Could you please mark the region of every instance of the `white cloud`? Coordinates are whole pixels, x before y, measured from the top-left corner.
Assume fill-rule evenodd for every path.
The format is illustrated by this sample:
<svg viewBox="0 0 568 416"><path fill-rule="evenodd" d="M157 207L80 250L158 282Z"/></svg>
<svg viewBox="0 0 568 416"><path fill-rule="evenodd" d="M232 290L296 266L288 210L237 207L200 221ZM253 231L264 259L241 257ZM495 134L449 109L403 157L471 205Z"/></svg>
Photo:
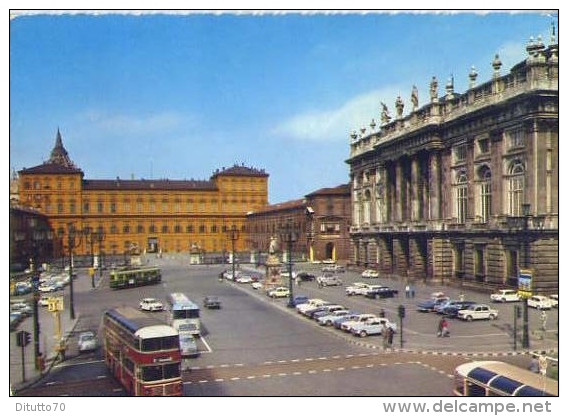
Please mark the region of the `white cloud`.
<svg viewBox="0 0 568 416"><path fill-rule="evenodd" d="M134 135L151 133L152 134L165 131L170 131L176 128L186 121L180 114L173 112L165 112L136 116L125 114L110 114L102 111L90 109L84 112L79 117L92 125L91 126L106 132L122 133L126 133Z"/></svg>
<svg viewBox="0 0 568 416"><path fill-rule="evenodd" d="M367 92L349 99L345 104L338 108L309 111L294 115L290 118L279 123L272 129L272 134L279 138L288 139L319 141L336 141L346 139L352 130L357 130L363 126L369 129L370 122L374 118L376 124L380 125L380 102L386 103L392 117L394 113L394 103L398 94L402 97L408 111L410 106L409 99L411 87L405 86L404 90L395 86L391 86Z"/></svg>

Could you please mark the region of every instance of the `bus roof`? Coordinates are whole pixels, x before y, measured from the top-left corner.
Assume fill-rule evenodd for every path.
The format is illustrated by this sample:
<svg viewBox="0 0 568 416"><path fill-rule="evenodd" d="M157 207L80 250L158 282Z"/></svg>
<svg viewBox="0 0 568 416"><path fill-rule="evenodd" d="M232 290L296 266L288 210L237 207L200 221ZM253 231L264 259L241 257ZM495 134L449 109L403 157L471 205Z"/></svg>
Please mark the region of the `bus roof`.
<svg viewBox="0 0 568 416"><path fill-rule="evenodd" d="M456 372L460 375L478 381L483 384L512 396L558 396L558 382L550 378L504 362L496 361L476 361L463 364L456 368Z"/></svg>
<svg viewBox="0 0 568 416"><path fill-rule="evenodd" d="M199 309L199 306L189 299L184 293L179 292L170 293L167 297L167 302L171 305L173 309Z"/></svg>
<svg viewBox="0 0 568 416"><path fill-rule="evenodd" d="M177 331L166 324L157 318L146 314L138 310L131 307L120 307L112 309L106 311L105 314L122 324L129 332L142 338L152 338L173 335L177 335Z"/></svg>

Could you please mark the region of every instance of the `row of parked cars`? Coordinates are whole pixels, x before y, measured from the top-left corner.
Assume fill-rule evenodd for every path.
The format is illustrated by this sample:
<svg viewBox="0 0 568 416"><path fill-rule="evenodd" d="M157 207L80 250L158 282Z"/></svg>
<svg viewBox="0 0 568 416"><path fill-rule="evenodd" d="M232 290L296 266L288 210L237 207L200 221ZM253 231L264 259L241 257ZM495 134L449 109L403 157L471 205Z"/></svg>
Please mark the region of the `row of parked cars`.
<svg viewBox="0 0 568 416"><path fill-rule="evenodd" d="M554 307L558 307L558 294L553 294L549 296L539 295L534 295L530 296L527 300L527 306L540 310L545 310L550 309ZM490 295L490 300L493 302L499 302L503 303L508 302L517 302L522 300L522 298L519 294L517 290L511 289L502 289Z"/></svg>
<svg viewBox="0 0 568 416"><path fill-rule="evenodd" d="M499 311L485 304L466 300L452 300L441 292L437 292L432 294L431 298L417 303L417 311L426 313L431 312L450 318L455 318L467 321L486 319L493 320L498 318Z"/></svg>
<svg viewBox="0 0 568 416"><path fill-rule="evenodd" d="M377 316L373 314L356 312L348 309L342 305L336 304L317 298L298 297L294 299L296 311L300 314L313 320L322 326L332 326L337 329L350 333L356 336L365 337L371 335L381 335L383 331L391 329L396 332L397 328L395 323L390 322L387 318Z"/></svg>

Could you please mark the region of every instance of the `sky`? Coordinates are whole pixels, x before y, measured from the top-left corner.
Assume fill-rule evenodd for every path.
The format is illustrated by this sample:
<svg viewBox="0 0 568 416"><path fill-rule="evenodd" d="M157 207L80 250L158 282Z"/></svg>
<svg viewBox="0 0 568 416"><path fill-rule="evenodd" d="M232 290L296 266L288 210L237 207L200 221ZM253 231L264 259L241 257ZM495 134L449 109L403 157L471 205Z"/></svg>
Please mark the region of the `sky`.
<svg viewBox="0 0 568 416"><path fill-rule="evenodd" d="M527 57L525 48L531 36L549 44L552 22L558 27L558 15L550 11L500 12L406 12L269 12L129 13L40 13L11 17L9 25L9 171L37 166L49 158L58 128L70 157L89 179L135 178L209 179L215 170L239 164L265 170L269 175L269 204L296 199L323 187L333 187L349 182L349 133L380 119L380 102L385 102L393 115L395 98L401 96L408 114L412 85L419 89L419 106L426 104L430 80L436 75L443 96L446 81L453 76L456 93L467 90L469 69L475 65L478 85L492 78L491 63L497 53L503 63L502 74Z"/></svg>

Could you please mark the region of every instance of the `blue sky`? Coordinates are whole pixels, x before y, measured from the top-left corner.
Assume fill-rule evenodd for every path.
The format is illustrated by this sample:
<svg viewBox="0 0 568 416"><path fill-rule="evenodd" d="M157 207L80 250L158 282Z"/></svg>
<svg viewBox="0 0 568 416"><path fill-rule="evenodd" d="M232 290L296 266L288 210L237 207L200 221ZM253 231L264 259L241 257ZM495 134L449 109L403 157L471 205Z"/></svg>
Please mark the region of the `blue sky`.
<svg viewBox="0 0 568 416"><path fill-rule="evenodd" d="M237 163L264 169L269 173L269 203L275 203L297 198L323 187L331 187L348 182L349 132L380 119L380 101L386 102L393 114L395 98L400 95L406 103L405 114L411 106L409 102L412 85L418 86L420 106L426 103L430 79L436 75L443 96L445 82L453 74L456 92L467 90L469 70L473 64L479 74L478 84L491 79L491 62L497 52L503 62L502 74L526 57L525 48L530 37L541 35L545 44L549 44L551 23L559 20L549 12L499 13L398 13L297 14L205 13L182 15L150 14L133 16L113 14L97 15L78 14L21 16L10 20L10 61L9 166L16 170L37 165L49 157L58 127L69 155L88 179L133 178L206 179L217 169Z"/></svg>

